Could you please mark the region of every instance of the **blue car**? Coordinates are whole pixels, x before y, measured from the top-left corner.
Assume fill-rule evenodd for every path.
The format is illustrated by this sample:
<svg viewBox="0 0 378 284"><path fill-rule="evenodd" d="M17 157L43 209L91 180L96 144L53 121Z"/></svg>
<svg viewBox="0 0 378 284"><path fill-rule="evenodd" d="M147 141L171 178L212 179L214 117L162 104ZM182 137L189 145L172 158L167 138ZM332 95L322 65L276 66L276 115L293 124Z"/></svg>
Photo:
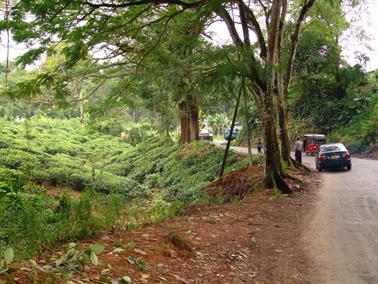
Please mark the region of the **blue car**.
<svg viewBox="0 0 378 284"><path fill-rule="evenodd" d="M231 136L231 140L237 139L236 138L238 133L238 129L236 128L234 128L232 133ZM231 129L229 128L227 128L224 133L224 136L225 140L228 140L230 136L230 133Z"/></svg>
<svg viewBox="0 0 378 284"><path fill-rule="evenodd" d="M341 143L335 143L331 144L327 144L321 145L319 151L316 155L315 160L315 165L320 173L323 169L346 168L347 170L351 170L352 164L351 160L351 156L345 146Z"/></svg>

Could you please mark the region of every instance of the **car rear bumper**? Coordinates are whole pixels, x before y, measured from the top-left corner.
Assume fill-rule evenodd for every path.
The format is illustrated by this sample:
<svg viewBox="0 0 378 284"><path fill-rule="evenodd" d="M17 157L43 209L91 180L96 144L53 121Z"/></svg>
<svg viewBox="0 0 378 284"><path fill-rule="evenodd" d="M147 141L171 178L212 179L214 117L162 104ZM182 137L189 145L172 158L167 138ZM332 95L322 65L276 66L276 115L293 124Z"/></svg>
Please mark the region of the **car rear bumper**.
<svg viewBox="0 0 378 284"><path fill-rule="evenodd" d="M236 139L236 135L231 135L231 140L232 140ZM229 139L229 135L224 135L225 140L228 140Z"/></svg>
<svg viewBox="0 0 378 284"><path fill-rule="evenodd" d="M318 163L318 167L321 168L336 168L347 167L351 166L351 160L343 159L342 160L328 161L319 161Z"/></svg>

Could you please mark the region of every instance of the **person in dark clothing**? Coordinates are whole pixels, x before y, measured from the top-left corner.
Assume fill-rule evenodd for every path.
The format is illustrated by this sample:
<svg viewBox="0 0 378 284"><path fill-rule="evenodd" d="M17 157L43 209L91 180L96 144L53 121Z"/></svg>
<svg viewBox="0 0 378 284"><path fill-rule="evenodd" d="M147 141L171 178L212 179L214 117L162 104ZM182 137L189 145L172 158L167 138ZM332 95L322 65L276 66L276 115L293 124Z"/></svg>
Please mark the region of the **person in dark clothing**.
<svg viewBox="0 0 378 284"><path fill-rule="evenodd" d="M262 152L262 143L260 138L259 138L257 143L256 144L257 150L259 154Z"/></svg>
<svg viewBox="0 0 378 284"><path fill-rule="evenodd" d="M302 155L303 147L303 143L300 138L301 137L297 137L297 139L295 145L295 158L296 162L300 163L301 165L302 163Z"/></svg>

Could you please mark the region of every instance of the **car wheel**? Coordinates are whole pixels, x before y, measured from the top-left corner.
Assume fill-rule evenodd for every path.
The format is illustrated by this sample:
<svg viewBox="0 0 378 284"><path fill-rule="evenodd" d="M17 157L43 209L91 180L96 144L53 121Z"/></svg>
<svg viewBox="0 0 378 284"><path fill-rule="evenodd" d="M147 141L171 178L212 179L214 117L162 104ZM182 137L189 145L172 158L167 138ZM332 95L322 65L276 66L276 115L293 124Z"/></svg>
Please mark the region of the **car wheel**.
<svg viewBox="0 0 378 284"><path fill-rule="evenodd" d="M347 171L350 171L351 169L351 165L348 165L347 167Z"/></svg>
<svg viewBox="0 0 378 284"><path fill-rule="evenodd" d="M318 171L321 172L323 170L319 167L318 166Z"/></svg>

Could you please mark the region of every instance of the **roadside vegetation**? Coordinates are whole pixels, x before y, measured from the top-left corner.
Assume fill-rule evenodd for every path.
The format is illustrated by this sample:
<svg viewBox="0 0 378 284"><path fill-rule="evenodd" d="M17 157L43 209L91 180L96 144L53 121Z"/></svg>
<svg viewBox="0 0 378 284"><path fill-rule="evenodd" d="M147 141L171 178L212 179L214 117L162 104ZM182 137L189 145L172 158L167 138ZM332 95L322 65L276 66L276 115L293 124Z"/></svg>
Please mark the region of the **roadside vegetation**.
<svg viewBox="0 0 378 284"><path fill-rule="evenodd" d="M351 153L366 153L377 146L378 128L378 71L365 74L359 65L352 67L336 68L330 73L315 76L309 80L302 80L291 96L291 105L293 116L293 120L291 125L293 133L314 132L326 134L328 142L341 142L345 144Z"/></svg>
<svg viewBox="0 0 378 284"><path fill-rule="evenodd" d="M300 183L295 174L304 180L306 168L291 158L290 153L295 137L307 133L324 133L330 142L344 142L352 152L365 152L376 146L378 124L377 71L367 74L363 69L367 59L360 54L358 65L351 66L343 60L339 39L349 26L344 13L346 7L353 9L360 1L287 1L271 0L230 2L151 0L73 1L61 0L19 1L5 0L0 3L0 31L6 39L6 60L0 64L0 223L0 273L6 273L12 261L44 254L57 244L92 238L106 231L110 232L128 230L180 214L196 202L222 202L219 192L228 193L227 201L239 201L259 183L279 200L287 194L293 194ZM265 154L248 157L232 152L224 156L225 150L211 143L199 141L201 129L215 140L223 140L224 131L232 124L241 129L234 144L254 146L258 138L262 140ZM101 247L81 248L71 243L61 264L70 271L84 269L80 261L96 263ZM219 20L224 22L231 40L225 45L215 44L208 27ZM13 61L10 57L11 42L29 47L26 52ZM127 261L143 270L146 263L137 259ZM37 270L50 270L33 264ZM227 175L217 179L223 170ZM130 283L127 278L119 281Z"/></svg>
<svg viewBox="0 0 378 284"><path fill-rule="evenodd" d="M17 258L30 256L40 249L65 241L87 238L114 227L121 226L125 229L147 222L160 220L176 214L203 196L207 186L218 177L223 154L223 150L205 142L197 142L184 146L177 145L168 139L155 136L150 136L134 145L123 139L97 132L73 119L64 121L46 118L40 118L16 122L1 120L0 157L0 179L1 193L0 216L2 224L0 246L2 250L11 246L16 252ZM245 164L243 157L231 152L227 166L227 172ZM66 192L57 197L49 195L49 186L83 192L80 196Z"/></svg>

